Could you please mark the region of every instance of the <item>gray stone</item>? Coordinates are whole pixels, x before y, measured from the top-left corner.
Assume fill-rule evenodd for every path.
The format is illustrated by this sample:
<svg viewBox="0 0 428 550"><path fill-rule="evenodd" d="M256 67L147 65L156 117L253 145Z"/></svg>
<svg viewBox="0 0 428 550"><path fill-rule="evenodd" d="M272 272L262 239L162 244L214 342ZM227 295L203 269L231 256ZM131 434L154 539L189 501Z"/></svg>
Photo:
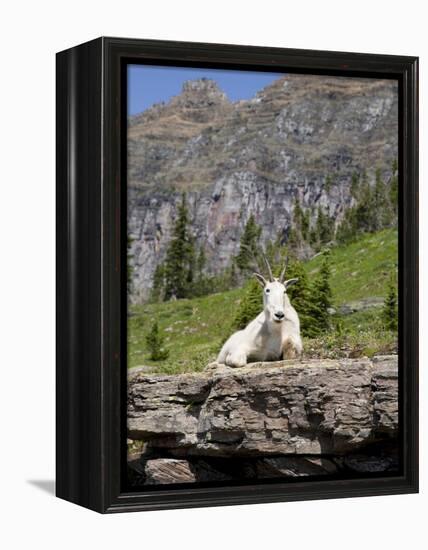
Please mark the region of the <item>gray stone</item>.
<svg viewBox="0 0 428 550"><path fill-rule="evenodd" d="M389 356L373 361L365 358L337 360L281 361L270 363L255 363L240 369L224 369L211 364L207 372L178 375L148 375L138 372L128 383L128 434L131 439L142 439L146 444L147 452L166 453L177 458L202 457L265 457L283 455L339 455L355 452L374 442L388 440L396 436L398 429L398 397L397 356Z"/></svg>
<svg viewBox="0 0 428 550"><path fill-rule="evenodd" d="M148 485L182 483L187 483L197 481L192 471L190 465L186 460L168 459L154 459L152 460L148 460L145 464L144 473L146 478L144 483Z"/></svg>
<svg viewBox="0 0 428 550"><path fill-rule="evenodd" d="M133 476L137 476L141 484L148 485L205 482L250 479L285 478L330 475L338 472L338 466L330 459L306 456L292 456L288 457L282 457L243 459L238 460L230 458L221 460L214 458L199 458L191 457L187 459L158 458L135 460L128 463L133 472Z"/></svg>
<svg viewBox="0 0 428 550"><path fill-rule="evenodd" d="M133 367L129 369L128 370L128 379L130 379L134 377L134 375L144 373L151 373L154 371L154 367L152 366L141 365L139 366Z"/></svg>
<svg viewBox="0 0 428 550"><path fill-rule="evenodd" d="M186 483L200 483L218 481L266 479L333 476L343 473L382 473L396 470L398 466L396 448L388 448L387 452L379 449L375 455L372 452L348 455L344 457L319 457L307 455L293 455L264 458L259 457L237 458L189 457L185 459L159 458L147 458L141 457L139 461L135 460L128 462L130 477L134 484L147 485Z"/></svg>
<svg viewBox="0 0 428 550"><path fill-rule="evenodd" d="M363 299L343 304L338 308L338 312L342 315L349 315L356 312L365 311L372 308L379 308L383 306L384 302L384 298L380 297L370 297Z"/></svg>

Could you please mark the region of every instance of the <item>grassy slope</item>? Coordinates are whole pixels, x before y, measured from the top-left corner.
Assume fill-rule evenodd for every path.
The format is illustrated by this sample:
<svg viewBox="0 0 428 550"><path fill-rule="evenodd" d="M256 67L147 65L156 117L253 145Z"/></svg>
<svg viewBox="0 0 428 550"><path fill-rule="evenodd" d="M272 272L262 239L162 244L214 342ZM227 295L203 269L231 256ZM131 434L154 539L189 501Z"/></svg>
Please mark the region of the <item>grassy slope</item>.
<svg viewBox="0 0 428 550"><path fill-rule="evenodd" d="M331 283L335 305L339 305L364 298L375 296L384 297L387 283L397 261L397 230L383 230L375 234L370 234L362 237L357 241L346 246L337 247L332 249L332 274ZM306 267L309 275L315 275L319 268L321 260L319 256L307 262Z"/></svg>
<svg viewBox="0 0 428 550"><path fill-rule="evenodd" d="M242 293L240 289L189 300L132 306L129 321L129 338L128 363L130 367L142 365L156 365L157 371L170 373L201 370L208 362L214 360L223 342L231 333L231 324ZM397 260L397 231L385 230L373 235L364 236L354 243L332 249L332 283L333 298L336 305L373 296L384 296L389 277ZM305 342L306 354L312 356L335 356L341 348L352 354L371 354L379 350L389 351L395 344L395 336L378 329L378 311L370 310L343 317L340 331L319 339ZM167 361L156 364L148 359L145 338L155 317L166 337L165 347L171 352ZM321 258L317 257L305 264L309 275L314 275L319 268Z"/></svg>
<svg viewBox="0 0 428 550"><path fill-rule="evenodd" d="M134 315L129 318L129 367L143 364L150 365L154 363L149 360L146 353L145 336L151 327L152 320L156 318L166 338L165 347L170 350L170 355L161 370L165 372L187 371L200 370L208 362L214 359L219 350L221 343L228 335L230 328L230 323L234 316L242 293L241 288L230 291L211 295L191 300L181 300L156 304L148 304L133 307L131 311Z"/></svg>

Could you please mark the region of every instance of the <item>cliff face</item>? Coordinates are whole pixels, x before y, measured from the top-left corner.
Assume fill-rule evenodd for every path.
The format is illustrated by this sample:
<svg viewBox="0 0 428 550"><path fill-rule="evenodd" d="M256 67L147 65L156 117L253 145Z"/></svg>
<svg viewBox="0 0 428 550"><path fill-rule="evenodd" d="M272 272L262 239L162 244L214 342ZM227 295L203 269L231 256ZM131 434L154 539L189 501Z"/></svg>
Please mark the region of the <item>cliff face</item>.
<svg viewBox="0 0 428 550"><path fill-rule="evenodd" d="M283 361L274 363L255 363L239 369L232 369L214 363L204 373L175 375L149 375L138 371L130 374L128 381L128 434L132 440L143 440L145 445L141 456L131 457L130 466L141 475L143 483L164 483L251 477L271 477L334 474L350 472L385 472L397 469L398 393L397 356L379 356L370 361L366 358L336 361L328 360L315 360L304 362Z"/></svg>
<svg viewBox="0 0 428 550"><path fill-rule="evenodd" d="M181 93L166 104L157 105L141 114L130 118L128 133L128 209L129 231L133 239L131 255L134 266L133 300L139 300L147 296L155 267L164 258L181 193L186 190L196 241L205 246L208 273L216 273L225 268L239 247L239 238L250 215L262 226L262 241L286 234L289 227L294 199L297 195L305 208L324 206L338 221L351 200L349 191L352 173L367 171L369 178L373 178L375 168L381 168L384 178L388 179L392 160L397 158L398 125L397 86L396 81L298 75L286 75L262 90L251 100L231 103L213 80L187 81ZM329 191L324 187L327 175L333 179Z"/></svg>

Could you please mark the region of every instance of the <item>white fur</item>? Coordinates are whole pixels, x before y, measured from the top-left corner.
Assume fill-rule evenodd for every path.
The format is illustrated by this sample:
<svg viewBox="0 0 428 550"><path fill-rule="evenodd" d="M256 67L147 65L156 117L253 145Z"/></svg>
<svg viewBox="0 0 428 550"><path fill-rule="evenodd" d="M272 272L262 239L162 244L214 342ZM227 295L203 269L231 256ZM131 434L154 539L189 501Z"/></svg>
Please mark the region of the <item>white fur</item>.
<svg viewBox="0 0 428 550"><path fill-rule="evenodd" d="M260 276L256 275L263 286L264 309L255 319L248 324L246 328L235 333L224 343L216 362L233 367L241 367L250 362L259 361L271 361L298 357L302 351L302 345L299 318L286 293L287 286L294 283L296 279L281 283L278 279L268 282ZM282 319L277 318L284 314Z"/></svg>

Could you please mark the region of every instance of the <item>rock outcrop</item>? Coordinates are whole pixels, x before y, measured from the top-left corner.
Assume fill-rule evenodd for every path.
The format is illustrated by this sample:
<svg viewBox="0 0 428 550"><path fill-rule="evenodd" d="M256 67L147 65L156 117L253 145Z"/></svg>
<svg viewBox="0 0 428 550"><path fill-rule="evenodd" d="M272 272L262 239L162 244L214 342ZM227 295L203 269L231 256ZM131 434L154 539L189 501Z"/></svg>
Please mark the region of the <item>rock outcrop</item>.
<svg viewBox="0 0 428 550"><path fill-rule="evenodd" d="M372 359L291 361L256 363L237 370L213 363L202 373L175 375L149 375L139 371L130 374L128 386L128 435L131 439L145 441L142 456L132 458L131 466L142 482L148 484L250 478L313 476L346 472L384 472L397 468L396 443L398 428L398 397L397 356L383 356Z"/></svg>
<svg viewBox="0 0 428 550"><path fill-rule="evenodd" d="M338 222L352 200L350 192L352 174L366 171L370 181L374 180L375 169L379 168L386 182L391 175L391 162L398 157L398 97L396 81L288 74L263 89L251 100L230 102L213 80L201 80L184 83L183 92L169 101L130 118L128 134L128 209L129 229L132 239L130 260L133 265L132 299L137 302L147 297L156 265L164 260L182 191L186 191L192 220L192 227L197 244L203 245L207 260L206 271L211 274L221 272L237 252L242 231L251 213L262 228L262 242L288 234L295 198L299 197L304 209L315 209L322 205Z"/></svg>

